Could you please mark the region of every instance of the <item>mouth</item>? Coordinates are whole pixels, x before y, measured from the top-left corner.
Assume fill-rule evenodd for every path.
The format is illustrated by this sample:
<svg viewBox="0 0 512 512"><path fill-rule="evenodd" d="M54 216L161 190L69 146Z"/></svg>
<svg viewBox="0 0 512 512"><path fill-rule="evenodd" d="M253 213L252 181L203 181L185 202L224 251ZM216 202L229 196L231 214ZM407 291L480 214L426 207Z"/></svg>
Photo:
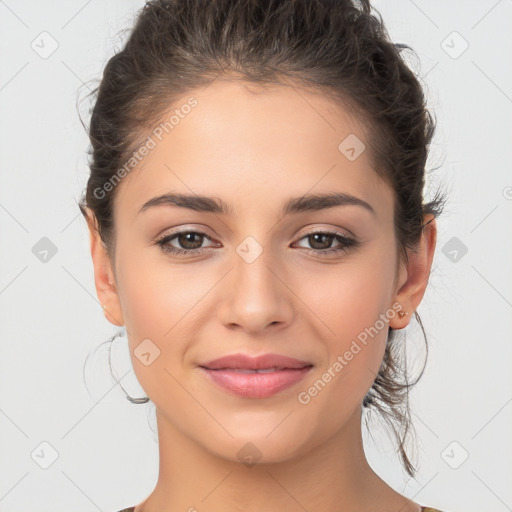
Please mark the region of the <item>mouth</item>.
<svg viewBox="0 0 512 512"><path fill-rule="evenodd" d="M285 369L300 369L313 364L310 362L279 354L275 354L271 353L255 356L243 353L238 353L224 356L200 365L205 368L213 370L239 370L258 371L260 370L273 371Z"/></svg>
<svg viewBox="0 0 512 512"><path fill-rule="evenodd" d="M298 368L280 367L257 369L252 369L232 368L228 367L224 368L217 368L201 367L207 370L218 371L226 371L238 373L243 373L247 374L256 373L271 373L279 371L288 370L300 370L311 366L313 365L305 365L304 367Z"/></svg>
<svg viewBox="0 0 512 512"><path fill-rule="evenodd" d="M268 398L297 384L309 373L314 365L310 362L279 354L269 353L257 356L244 353L238 353L224 356L200 365L200 370L211 382L224 391L245 398Z"/></svg>
<svg viewBox="0 0 512 512"><path fill-rule="evenodd" d="M261 399L273 396L297 384L306 377L313 367L313 365L308 365L303 367L297 368L277 367L256 369L238 368L221 368L213 369L201 366L199 367L204 375L218 388L231 394L244 398Z"/></svg>

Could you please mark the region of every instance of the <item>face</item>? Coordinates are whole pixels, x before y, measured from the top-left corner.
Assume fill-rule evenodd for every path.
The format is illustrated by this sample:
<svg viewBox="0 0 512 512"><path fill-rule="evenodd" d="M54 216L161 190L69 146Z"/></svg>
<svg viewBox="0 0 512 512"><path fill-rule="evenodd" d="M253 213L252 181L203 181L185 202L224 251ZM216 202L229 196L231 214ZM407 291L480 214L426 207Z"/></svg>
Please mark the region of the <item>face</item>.
<svg viewBox="0 0 512 512"><path fill-rule="evenodd" d="M217 80L205 89L186 95L176 108L193 96L197 102L160 141L159 137L139 166L121 180L114 205L116 232L115 267L96 255L97 287L100 261L104 262L116 288L97 290L112 322L126 326L134 370L142 387L155 405L159 420L200 446L222 458L237 461L240 449L250 440L257 448L262 462L284 461L305 452L336 434L360 411L361 403L376 376L383 357L389 325L400 328L406 324L396 316L398 290L406 282L407 270L398 263L393 222L393 191L374 173L368 147L358 155L366 139L365 129L338 104L310 91L275 86L260 94L242 84ZM201 368L214 359L233 354L259 356L270 352L307 362L307 370L283 370L258 377L228 370L221 375L233 386L225 389L213 378L218 371ZM226 212L204 207L192 209L161 200L143 208L146 202L166 194L203 195L225 205ZM314 204L304 200L310 195L344 194L358 200L316 209L295 207L285 214L282 209L294 199L303 198L302 206ZM415 306L402 297L404 308ZM278 389L275 382L288 384Z"/></svg>

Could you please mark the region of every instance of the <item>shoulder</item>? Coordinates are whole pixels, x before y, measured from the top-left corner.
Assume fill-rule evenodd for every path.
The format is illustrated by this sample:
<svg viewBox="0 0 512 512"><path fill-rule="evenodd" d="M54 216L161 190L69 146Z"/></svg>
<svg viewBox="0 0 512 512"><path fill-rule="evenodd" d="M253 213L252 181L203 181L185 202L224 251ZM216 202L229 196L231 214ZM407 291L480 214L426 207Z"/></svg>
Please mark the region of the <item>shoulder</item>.
<svg viewBox="0 0 512 512"><path fill-rule="evenodd" d="M130 508L126 508L118 512L132 512L134 511L134 507L128 507ZM427 512L430 512L430 510L427 510Z"/></svg>

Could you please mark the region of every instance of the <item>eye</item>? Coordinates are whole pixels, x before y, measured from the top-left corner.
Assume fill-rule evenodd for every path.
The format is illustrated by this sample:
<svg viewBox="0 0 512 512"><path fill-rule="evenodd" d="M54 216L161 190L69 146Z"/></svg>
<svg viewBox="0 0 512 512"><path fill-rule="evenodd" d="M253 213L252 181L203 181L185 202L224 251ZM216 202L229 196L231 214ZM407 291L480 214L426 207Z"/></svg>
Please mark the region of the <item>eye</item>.
<svg viewBox="0 0 512 512"><path fill-rule="evenodd" d="M200 231L186 230L166 235L157 240L156 243L166 253L170 253L176 255L193 255L202 253L207 251L209 247L201 247L205 239L213 241L208 235ZM340 232L318 231L309 233L298 241L307 240L313 248L309 249L305 248L306 252L318 256L322 256L334 253L345 252L351 248L358 246L360 242L353 239ZM182 247L176 247L170 244L174 241ZM331 247L333 242L338 242L337 247Z"/></svg>
<svg viewBox="0 0 512 512"><path fill-rule="evenodd" d="M179 255L192 254L196 254L204 252L206 248L201 247L203 239L207 239L211 241L211 238L203 232L188 230L190 231L183 231L172 234L166 235L161 238L156 242L164 252ZM176 240L181 245L185 247L184 249L170 245L170 241Z"/></svg>
<svg viewBox="0 0 512 512"><path fill-rule="evenodd" d="M300 240L307 240L310 245L312 245L313 249L306 249L306 252L316 255L322 256L330 254L348 251L350 248L358 246L359 242L352 238L351 238L340 232L321 231L309 232L305 237ZM337 241L339 245L335 247L330 247L334 241Z"/></svg>

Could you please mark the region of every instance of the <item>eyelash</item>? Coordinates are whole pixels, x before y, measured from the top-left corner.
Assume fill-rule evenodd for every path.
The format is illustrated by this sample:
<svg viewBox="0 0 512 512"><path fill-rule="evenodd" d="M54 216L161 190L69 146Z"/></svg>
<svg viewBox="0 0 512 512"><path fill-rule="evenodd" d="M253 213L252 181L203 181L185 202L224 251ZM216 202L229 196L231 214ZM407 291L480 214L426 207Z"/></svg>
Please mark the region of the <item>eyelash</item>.
<svg viewBox="0 0 512 512"><path fill-rule="evenodd" d="M339 232L321 231L314 231L307 234L299 240L299 241L314 235L324 235L336 237L335 239L343 244L342 246L335 248L323 249L303 249L309 254L324 256L328 254L343 252L347 252L350 248L359 246L359 242ZM191 230L186 230L166 235L157 240L156 243L165 253L170 253L174 255L183 255L200 254L206 251L209 248L187 249L183 249L172 247L167 244L178 236L184 234L196 234L204 237L211 241L211 238L203 232Z"/></svg>

